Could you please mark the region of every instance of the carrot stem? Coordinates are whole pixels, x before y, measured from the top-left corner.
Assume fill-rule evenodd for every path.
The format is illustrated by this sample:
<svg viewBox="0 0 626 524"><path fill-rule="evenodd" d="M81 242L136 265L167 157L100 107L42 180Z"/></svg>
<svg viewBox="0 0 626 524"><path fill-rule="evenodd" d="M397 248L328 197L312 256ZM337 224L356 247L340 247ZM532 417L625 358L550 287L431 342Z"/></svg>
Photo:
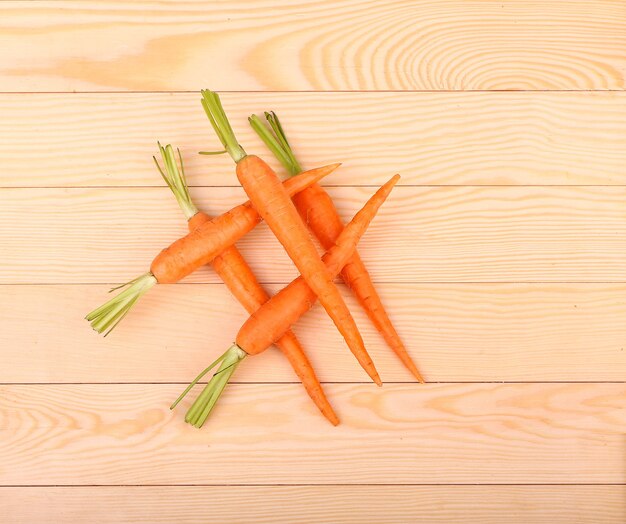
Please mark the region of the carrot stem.
<svg viewBox="0 0 626 524"><path fill-rule="evenodd" d="M222 355L201 372L196 377L181 394L176 400L170 407L171 410L175 408L179 403L189 392L207 373L217 365L225 358L225 354Z"/></svg>
<svg viewBox="0 0 626 524"><path fill-rule="evenodd" d="M186 413L185 421L199 429L204 424L236 369L240 363L247 355L238 345L234 344L208 368L201 373L190 385L173 405L173 408L200 379L213 367L219 363L220 366L211 379Z"/></svg>
<svg viewBox="0 0 626 524"><path fill-rule="evenodd" d="M300 172L301 172L300 167L292 154L290 155L266 126L256 114L249 117L249 122L251 126L274 155L287 170L291 176Z"/></svg>
<svg viewBox="0 0 626 524"><path fill-rule="evenodd" d="M147 292L157 281L153 274L149 272L141 276L117 287L112 288L110 292L126 287L126 289L104 304L90 312L85 318L90 322L94 330L107 336L126 315L141 296ZM164 147L157 143L165 169L160 168L157 158L153 156L156 167L166 183L173 193L180 207L188 220L198 212L190 197L184 174L184 167L182 157L177 149L180 165L179 169L173 147L169 144Z"/></svg>
<svg viewBox="0 0 626 524"><path fill-rule="evenodd" d="M302 172L302 167L295 156L278 118L274 112L265 112L265 116L271 128L271 132L257 115L250 115L249 122L254 131L258 134L268 148L273 153L288 172L290 176L294 176Z"/></svg>
<svg viewBox="0 0 626 524"><path fill-rule="evenodd" d="M227 118L219 97L215 92L208 90L201 90L202 97L201 102L204 109L211 124L224 148L236 163L246 156L246 152L238 142L231 126Z"/></svg>
<svg viewBox="0 0 626 524"><path fill-rule="evenodd" d="M202 155L218 155L225 154L228 152L225 150L221 150L217 151L200 151L199 154Z"/></svg>
<svg viewBox="0 0 626 524"><path fill-rule="evenodd" d="M179 169L174 152L173 147L169 144L164 147L157 143L165 167L164 171L160 166L156 158L153 155L153 159L159 172L166 183L173 193L177 201L187 220L197 214L198 210L191 199L185 177L183 161L179 149L177 149L178 156L180 163L180 169Z"/></svg>
<svg viewBox="0 0 626 524"><path fill-rule="evenodd" d="M105 336L109 334L114 327L122 320L139 298L155 285L157 281L153 274L149 272L127 283L112 289L109 291L114 291L123 287L128 287L104 304L90 312L85 318L91 323L93 329L99 333L106 332Z"/></svg>
<svg viewBox="0 0 626 524"><path fill-rule="evenodd" d="M276 138L280 144L284 154L288 156L290 160L290 165L294 167L290 172L291 176L295 176L304 170L298 161L288 140L280 122L274 111L264 113L267 121L272 129Z"/></svg>

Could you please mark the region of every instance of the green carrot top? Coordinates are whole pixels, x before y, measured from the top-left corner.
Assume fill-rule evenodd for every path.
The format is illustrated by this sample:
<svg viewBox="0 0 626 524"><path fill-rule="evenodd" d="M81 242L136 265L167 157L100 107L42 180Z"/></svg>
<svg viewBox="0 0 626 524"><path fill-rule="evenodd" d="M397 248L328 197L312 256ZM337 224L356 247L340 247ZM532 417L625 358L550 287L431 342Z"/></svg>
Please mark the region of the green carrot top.
<svg viewBox="0 0 626 524"><path fill-rule="evenodd" d="M185 175L183 162L180 150L177 149L178 157L180 164L179 169L173 147L169 144L163 147L157 142L158 146L164 165L164 169L162 169L156 157L153 155L153 159L159 172L166 183L173 193L180 207L188 220L198 213L198 209L193 203L189 194L188 188Z"/></svg>
<svg viewBox="0 0 626 524"><path fill-rule="evenodd" d="M285 168L291 176L297 175L303 171L287 139L281 124L278 118L274 112L265 112L265 116L270 128L270 130L257 115L251 115L249 118L250 125Z"/></svg>
<svg viewBox="0 0 626 524"><path fill-rule="evenodd" d="M204 109L210 122L225 150L233 159L237 163L247 155L245 151L238 142L223 108L219 95L215 92L208 90L201 90L202 97L201 102Z"/></svg>

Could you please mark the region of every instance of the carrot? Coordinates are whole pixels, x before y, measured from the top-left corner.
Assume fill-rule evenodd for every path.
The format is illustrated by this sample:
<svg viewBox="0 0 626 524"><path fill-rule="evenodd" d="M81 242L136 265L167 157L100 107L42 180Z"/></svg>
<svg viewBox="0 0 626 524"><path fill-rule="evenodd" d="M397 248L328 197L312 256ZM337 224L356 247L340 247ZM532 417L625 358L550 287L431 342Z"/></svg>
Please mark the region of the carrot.
<svg viewBox="0 0 626 524"><path fill-rule="evenodd" d="M238 332L235 343L213 363L199 374L171 406L175 407L203 376L219 364L219 368L189 409L184 420L197 427L203 425L237 367L246 356L259 354L290 328L315 302L316 296L303 277L299 277L255 311ZM338 238L335 246L328 251L323 258L325 266L331 274L337 274L351 255L362 235L399 178L397 174L374 194L344 229Z"/></svg>
<svg viewBox="0 0 626 524"><path fill-rule="evenodd" d="M108 334L124 317L141 296L157 284L175 283L200 267L210 262L226 248L232 245L259 223L261 218L250 202L246 202L215 218L201 225L160 252L153 261L148 272L133 280L111 290L126 288L112 299L88 314L86 318L97 332ZM329 174L337 168L339 164L334 164L306 172L293 179L288 179L284 184L284 190L290 194L295 194Z"/></svg>
<svg viewBox="0 0 626 524"><path fill-rule="evenodd" d="M317 298L315 293L302 276L300 276L280 292L273 296L265 305L254 312L244 324L240 330L236 341L247 353L252 354L262 351L283 333L282 329L285 324L291 325L314 304ZM327 250L322 259L327 271L332 279L336 277L354 252L356 244L364 229L358 230L354 227L348 229L347 227L342 229L335 244ZM375 193L368 203L378 207L383 203L401 176L395 175ZM370 211L364 208L354 217L353 222L359 222L360 215L367 215ZM276 315L281 317L280 323L275 320Z"/></svg>
<svg viewBox="0 0 626 524"><path fill-rule="evenodd" d="M350 349L363 368L377 385L382 385L379 375L366 349L357 327L342 297L320 258L313 242L290 197L284 189L276 173L259 157L247 154L239 144L225 114L218 95L213 92L204 90L202 102L206 113L223 146L236 163L237 176L253 205L281 243L309 286L313 289L325 309L346 341Z"/></svg>
<svg viewBox="0 0 626 524"><path fill-rule="evenodd" d="M239 250L234 245L227 248L210 263L234 296L250 314L269 300L269 296L260 284ZM324 416L334 425L338 424L339 420L328 400L316 375L300 343L291 331L286 331L282 337L277 339L275 344L288 359L309 395ZM182 159L179 150L180 168L179 170L172 146L162 147L159 143L159 148L164 165L163 171L156 158L154 160L158 170L174 194L188 222L190 232L212 219L207 214L198 211L190 197L186 181Z"/></svg>
<svg viewBox="0 0 626 524"><path fill-rule="evenodd" d="M341 272L342 279L352 291L376 328L382 335L389 346L418 381L423 383L424 379L404 346L385 309L368 272L356 249ZM314 184L293 197L294 203L302 218L317 238L324 249L328 249L334 245L344 226L331 198L319 184ZM302 169L291 148L278 117L273 113L264 113L274 133L267 129L256 115L252 115L249 120L252 127L292 176L297 175Z"/></svg>

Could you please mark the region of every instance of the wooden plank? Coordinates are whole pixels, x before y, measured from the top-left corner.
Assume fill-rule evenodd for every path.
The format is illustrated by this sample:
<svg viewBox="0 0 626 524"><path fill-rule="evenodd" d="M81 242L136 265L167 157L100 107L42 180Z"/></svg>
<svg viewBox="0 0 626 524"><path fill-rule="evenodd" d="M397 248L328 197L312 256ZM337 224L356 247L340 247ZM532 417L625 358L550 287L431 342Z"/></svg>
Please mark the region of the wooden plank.
<svg viewBox="0 0 626 524"><path fill-rule="evenodd" d="M399 331L428 381L622 381L626 375L626 302L626 284L385 284L378 287ZM223 285L192 285L163 286L138 304L136 309L106 340L93 332L83 318L87 310L105 297L106 287L101 285L0 286L0 345L4 362L0 369L0 382L187 382L229 345L246 315ZM323 310L318 307L301 319L295 329L309 354L321 380L328 382L369 382ZM345 294L380 374L386 383L412 380L351 297ZM279 351L271 350L258 358L247 359L234 376L236 382L291 382L297 379ZM271 285L268 289L276 291L279 286Z"/></svg>
<svg viewBox="0 0 626 524"><path fill-rule="evenodd" d="M182 418L189 401L172 413L167 407L180 391L180 385L92 385L0 386L0 481L1 485L124 484L226 484L491 483L624 483L623 453L626 418L626 384L525 384L389 385L380 390L372 385L329 385L328 392L343 422L337 429L322 418L308 400L297 394L298 385L236 385L228 387L208 426L201 431L183 423Z"/></svg>
<svg viewBox="0 0 626 524"><path fill-rule="evenodd" d="M115 487L34 487L0 488L0 501L5 516L14 524L48 523L97 524L114 524L124 522L155 524L160 523L196 523L208 519L224 523L272 523L307 524L311 522L339 524L371 522L390 524L412 522L430 523L503 524L622 524L626 517L624 502L624 486L492 486L289 486Z"/></svg>
<svg viewBox="0 0 626 524"><path fill-rule="evenodd" d="M0 79L4 90L23 91L124 90L175 90L198 89L210 81L213 88L227 90L337 90L424 89L428 90L501 89L624 89L625 80L626 11L622 3L609 0L583 2L574 0L528 1L473 1L449 0L438 2L393 0L384 3L355 1L302 3L282 1L216 3L208 1L166 2L146 1L138 4L108 0L96 7L69 1L31 2L1 2Z"/></svg>
<svg viewBox="0 0 626 524"><path fill-rule="evenodd" d="M303 166L342 161L344 166L325 183L329 185L374 185L383 183L394 171L403 174L402 184L467 185L550 185L626 184L626 93L599 93L361 93L224 93L223 101L239 138L250 152L268 153L246 124L250 113L273 109L280 115ZM231 160L226 157L200 157L197 151L217 148L217 142L198 101L199 93L177 94L151 93L0 95L0 111L8 138L0 142L0 156L3 162L0 186L92 186L163 185L151 159L156 152L156 140L181 146L190 185L237 185Z"/></svg>
<svg viewBox="0 0 626 524"><path fill-rule="evenodd" d="M626 280L626 187L398 187L364 237L359 249L376 281L392 282L475 281L561 281L594 282ZM147 271L153 257L166 245L186 232L186 228L173 198L166 188L48 189L13 189L0 190L0 283L102 283L125 282ZM241 241L241 248L262 282L287 282L296 276L295 268L266 226L261 225ZM242 188L199 188L193 193L199 206L215 213L224 211L244 199ZM331 192L342 216L348 218L366 201L372 188L332 188ZM196 272L187 281L217 281L209 269Z"/></svg>

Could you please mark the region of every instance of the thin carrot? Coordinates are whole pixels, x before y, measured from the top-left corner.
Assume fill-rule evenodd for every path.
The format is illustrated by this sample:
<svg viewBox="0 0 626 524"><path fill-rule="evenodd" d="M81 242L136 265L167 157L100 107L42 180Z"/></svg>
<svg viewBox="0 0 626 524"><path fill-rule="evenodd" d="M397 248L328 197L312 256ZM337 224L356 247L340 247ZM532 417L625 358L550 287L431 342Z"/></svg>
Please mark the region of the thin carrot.
<svg viewBox="0 0 626 524"><path fill-rule="evenodd" d="M263 219L250 202L246 202L211 220L202 224L160 252L153 261L150 270L159 283L174 283L211 261L228 246L232 245L257 225ZM317 179L324 177L334 170L340 164L334 164L307 172L306 176L312 183Z"/></svg>
<svg viewBox="0 0 626 524"><path fill-rule="evenodd" d="M254 206L278 239L333 321L362 367L377 385L382 385L379 375L366 349L355 322L338 290L321 259L309 234L294 205L275 172L259 156L247 155L239 144L225 114L218 95L213 92L204 90L202 103L211 123L223 146L237 164L236 171L239 180Z"/></svg>
<svg viewBox="0 0 626 524"><path fill-rule="evenodd" d="M232 245L224 250L210 263L234 296L250 314L257 310L270 298L256 278L252 270L236 246ZM287 358L302 382L307 392L324 416L334 425L338 424L339 420L328 400L316 375L300 343L289 329L281 338L277 338L275 344ZM180 167L179 169L172 145L162 147L159 143L159 148L165 169L160 167L156 157L154 160L161 175L171 189L188 221L188 227L190 232L212 219L207 214L198 211L189 194L183 167L182 157L179 150Z"/></svg>
<svg viewBox="0 0 626 524"><path fill-rule="evenodd" d="M316 296L303 277L298 278L256 310L241 328L233 345L194 380L171 406L175 407L200 379L214 367L220 365L219 369L213 376L187 412L185 420L196 427L203 425L237 367L246 356L259 354L290 328L315 302ZM398 180L400 175L396 175L377 191L344 229L338 238L335 246L328 251L323 258L325 266L331 274L337 274L352 254L360 238Z"/></svg>
<svg viewBox="0 0 626 524"><path fill-rule="evenodd" d="M249 354L253 354L264 349L283 333L282 329L285 324L291 325L314 304L318 297L301 275L285 288L271 298L268 303L254 312L244 324L240 330L236 342L241 347ZM322 260L331 278L335 278L355 251L356 245L363 231L345 227L337 238L336 243L323 255ZM387 183L380 188L368 202L379 207L385 200L401 176L395 175ZM359 221L361 214L365 215L370 211L364 208L354 217L352 222ZM280 323L275 320L276 315L282 319Z"/></svg>
<svg viewBox="0 0 626 524"><path fill-rule="evenodd" d="M88 314L86 318L97 332L107 334L122 320L139 298L156 284L174 283L193 272L200 267L210 262L226 248L232 245L259 223L261 218L250 202L246 202L215 218L200 225L185 236L177 240L158 254L150 266L150 271L129 282L111 290L126 288L112 299ZM334 164L306 172L293 179L286 180L283 187L287 193L294 194L316 182L336 169L339 164Z"/></svg>
<svg viewBox="0 0 626 524"><path fill-rule="evenodd" d="M342 278L354 294L374 325L397 356L419 382L425 381L410 356L392 323L385 309L368 272L356 249L341 272ZM342 221L332 200L326 191L318 184L314 184L293 197L293 201L302 218L320 242L324 249L329 249L334 244L344 227ZM292 176L297 175L302 169L292 150L278 117L273 113L266 112L265 116L273 132L269 130L255 114L249 118L251 126Z"/></svg>

